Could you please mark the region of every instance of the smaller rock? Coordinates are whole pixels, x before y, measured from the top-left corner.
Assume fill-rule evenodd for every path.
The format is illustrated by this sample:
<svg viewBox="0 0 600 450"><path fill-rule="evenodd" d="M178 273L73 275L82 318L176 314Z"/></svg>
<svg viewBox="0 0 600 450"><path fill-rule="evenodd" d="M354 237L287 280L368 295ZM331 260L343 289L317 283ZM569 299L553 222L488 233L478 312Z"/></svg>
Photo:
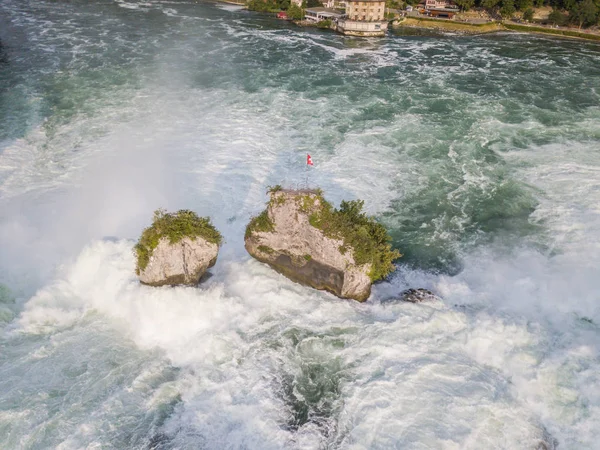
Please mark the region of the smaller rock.
<svg viewBox="0 0 600 450"><path fill-rule="evenodd" d="M401 292L400 297L401 300L413 303L419 303L425 301L434 300L438 298L434 293L426 289L420 288L417 289L411 288Z"/></svg>
<svg viewBox="0 0 600 450"><path fill-rule="evenodd" d="M136 264L136 271L141 283L152 286L175 285L197 285L207 269L215 265L222 239L221 235L210 222L208 217L200 217L194 212L187 210L181 210L175 213L168 213L162 209L155 212L152 225L144 230L134 250L137 259Z"/></svg>

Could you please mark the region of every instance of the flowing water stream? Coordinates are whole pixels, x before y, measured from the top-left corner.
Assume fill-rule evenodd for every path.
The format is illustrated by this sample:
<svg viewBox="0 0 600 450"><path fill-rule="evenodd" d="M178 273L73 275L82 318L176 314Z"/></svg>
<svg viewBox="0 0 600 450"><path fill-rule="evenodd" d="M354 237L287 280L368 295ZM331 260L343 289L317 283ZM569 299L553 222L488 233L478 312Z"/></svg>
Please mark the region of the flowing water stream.
<svg viewBox="0 0 600 450"><path fill-rule="evenodd" d="M467 37L392 34L382 39L357 39L295 26L233 6L179 0L3 0L0 4L0 449L551 449L595 449L600 439L600 44L511 33ZM242 246L245 224L264 207L266 186L305 184L305 153L310 152L315 163L307 182L323 188L330 201L363 198L368 211L386 224L403 256L391 280L375 285L371 299L362 305L294 284L248 256ZM132 246L157 207L191 209L211 217L226 239L211 278L198 288L148 288L135 281ZM407 286L434 290L442 300L414 306L393 300Z"/></svg>

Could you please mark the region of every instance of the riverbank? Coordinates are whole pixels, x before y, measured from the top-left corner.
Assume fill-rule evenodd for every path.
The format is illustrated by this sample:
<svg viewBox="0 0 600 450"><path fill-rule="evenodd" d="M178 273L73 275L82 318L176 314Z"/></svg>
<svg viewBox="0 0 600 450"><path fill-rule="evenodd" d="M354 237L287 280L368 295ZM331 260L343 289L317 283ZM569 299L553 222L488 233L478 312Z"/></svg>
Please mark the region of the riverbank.
<svg viewBox="0 0 600 450"><path fill-rule="evenodd" d="M600 41L600 34L584 32L576 30L558 29L546 27L526 25L504 22L503 25L507 30L550 35L562 37L575 38Z"/></svg>
<svg viewBox="0 0 600 450"><path fill-rule="evenodd" d="M406 28L425 29L443 32L450 32L462 34L480 34L497 32L502 31L511 31L532 33L550 35L557 37L575 38L600 41L600 34L567 29L559 29L541 26L527 25L504 21L505 22L469 23L445 19L437 19L426 17L408 17L392 22L392 28Z"/></svg>
<svg viewBox="0 0 600 450"><path fill-rule="evenodd" d="M464 34L478 34L496 32L506 30L500 22L494 22L479 24L460 22L444 19L436 19L421 17L408 17L392 23L392 28L409 28L426 29L440 31L447 31Z"/></svg>

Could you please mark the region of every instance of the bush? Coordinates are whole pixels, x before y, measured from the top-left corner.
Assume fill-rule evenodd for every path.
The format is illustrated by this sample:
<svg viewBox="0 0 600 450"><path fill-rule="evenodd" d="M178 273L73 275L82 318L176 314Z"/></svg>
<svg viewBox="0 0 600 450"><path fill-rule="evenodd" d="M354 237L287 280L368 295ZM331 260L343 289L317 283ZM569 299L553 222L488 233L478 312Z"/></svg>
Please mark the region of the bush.
<svg viewBox="0 0 600 450"><path fill-rule="evenodd" d="M534 10L531 8L529 8L524 11L523 18L524 20L529 22L533 21L534 14Z"/></svg>
<svg viewBox="0 0 600 450"><path fill-rule="evenodd" d="M295 4L291 4L287 12L288 17L293 20L302 20L304 17L304 11L299 6Z"/></svg>
<svg viewBox="0 0 600 450"><path fill-rule="evenodd" d="M316 26L319 28L328 29L326 28L331 28L332 22L331 20L327 19L328 20L324 20L317 22Z"/></svg>
<svg viewBox="0 0 600 450"><path fill-rule="evenodd" d="M555 9L549 14L548 19L549 22L555 25L563 26L567 24L568 20L568 18L566 15Z"/></svg>
<svg viewBox="0 0 600 450"><path fill-rule="evenodd" d="M280 10L280 8L276 0L249 0L247 3L248 10L262 12L276 12Z"/></svg>
<svg viewBox="0 0 600 450"><path fill-rule="evenodd" d="M134 252L137 258L137 262L136 273L138 274L147 267L153 252L158 245L161 238L166 237L172 245L187 237L193 239L200 237L209 242L220 245L222 241L222 236L211 223L208 217L204 218L189 210L180 210L176 213L166 213L165 210L160 209L154 212L153 221L152 225L144 230L138 242L134 248Z"/></svg>
<svg viewBox="0 0 600 450"><path fill-rule="evenodd" d="M366 215L362 210L364 204L363 200L349 201L342 201L339 209L333 208L331 204L319 196L319 200L322 206L318 212L313 212L309 218L311 225L323 231L326 236L337 239L343 240L343 246L339 249L343 254L349 248L353 249L354 260L357 265L371 263L371 269L369 276L373 282L384 278L395 269L393 261L402 255L396 250L392 250L390 242L391 240L384 226L379 223L373 218Z"/></svg>
<svg viewBox="0 0 600 450"><path fill-rule="evenodd" d="M513 0L503 0L502 2L502 6L500 10L500 13L503 18L511 18L514 14L516 11Z"/></svg>
<svg viewBox="0 0 600 450"><path fill-rule="evenodd" d="M274 231L274 225L268 215L268 211L265 210L257 216L253 217L249 223L246 228L245 235L245 239L249 238L254 231L263 232L270 232Z"/></svg>

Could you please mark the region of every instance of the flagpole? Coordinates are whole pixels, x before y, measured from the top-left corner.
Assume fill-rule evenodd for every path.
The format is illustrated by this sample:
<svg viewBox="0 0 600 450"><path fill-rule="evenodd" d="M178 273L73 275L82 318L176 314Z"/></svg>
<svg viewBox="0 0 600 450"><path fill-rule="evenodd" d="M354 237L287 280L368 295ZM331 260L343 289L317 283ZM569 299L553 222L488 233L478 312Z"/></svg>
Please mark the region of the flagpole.
<svg viewBox="0 0 600 450"><path fill-rule="evenodd" d="M308 182L309 166L307 162L305 165L305 189L308 189Z"/></svg>

